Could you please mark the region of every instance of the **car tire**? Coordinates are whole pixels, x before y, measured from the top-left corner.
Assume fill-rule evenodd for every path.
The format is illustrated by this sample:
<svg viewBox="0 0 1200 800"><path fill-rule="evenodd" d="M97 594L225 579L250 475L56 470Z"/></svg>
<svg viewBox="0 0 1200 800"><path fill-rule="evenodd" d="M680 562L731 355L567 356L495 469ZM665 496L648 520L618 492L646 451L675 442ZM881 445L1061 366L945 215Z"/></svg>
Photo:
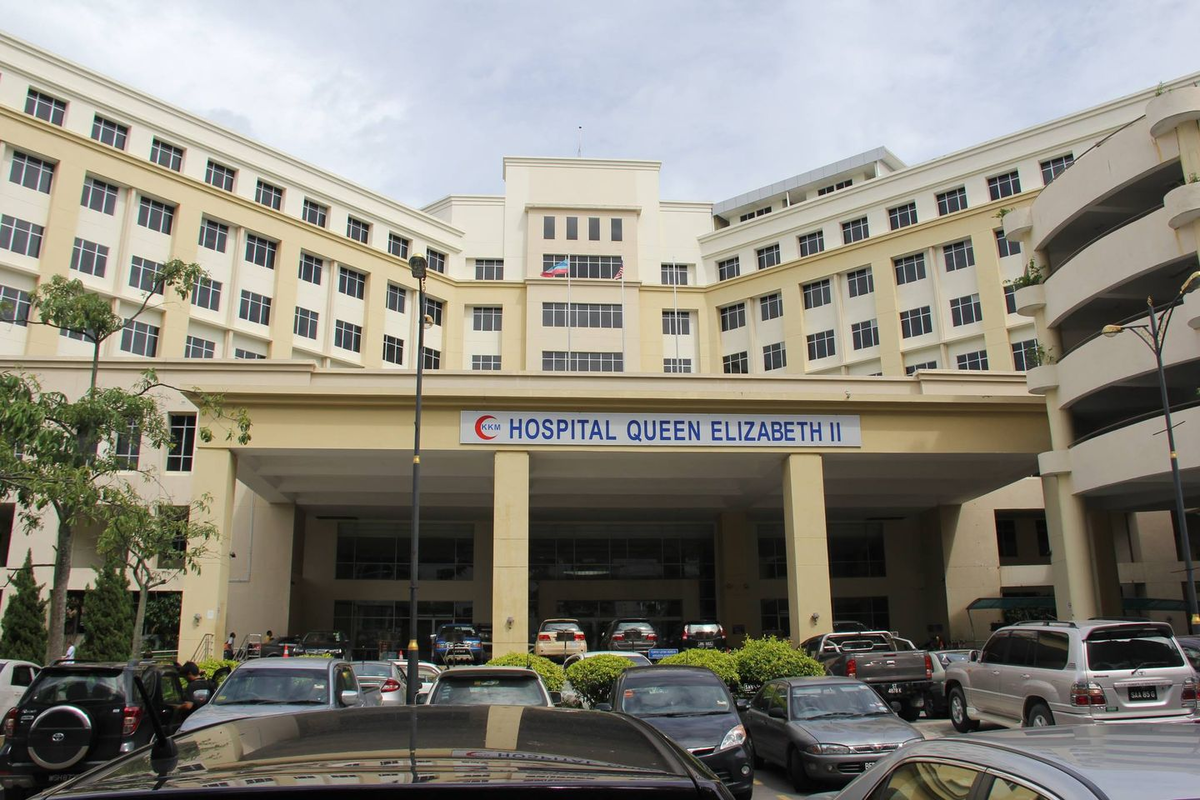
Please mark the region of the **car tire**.
<svg viewBox="0 0 1200 800"><path fill-rule="evenodd" d="M1032 705L1026 713L1024 721L1024 727L1046 727L1055 725L1053 714L1046 704L1039 702Z"/></svg>
<svg viewBox="0 0 1200 800"><path fill-rule="evenodd" d="M804 768L802 758L798 750L792 749L788 751L787 764L787 771L795 792L808 792L812 787L812 781L807 774Z"/></svg>
<svg viewBox="0 0 1200 800"><path fill-rule="evenodd" d="M61 772L69 769L84 759L90 750L97 736L91 716L84 710L71 704L52 707L40 713L32 723L27 736L27 750L30 760L43 769L52 772Z"/></svg>
<svg viewBox="0 0 1200 800"><path fill-rule="evenodd" d="M754 792L752 786L750 789L737 793L733 795L736 800L752 800Z"/></svg>
<svg viewBox="0 0 1200 800"><path fill-rule="evenodd" d="M911 700L905 700L900 702L900 707L897 713L906 722L914 722L920 717L920 709L915 706Z"/></svg>
<svg viewBox="0 0 1200 800"><path fill-rule="evenodd" d="M966 733L976 730L979 725L978 721L973 720L969 717L964 693L961 687L955 686L950 691L948 695L949 712L951 721L955 729L960 733Z"/></svg>

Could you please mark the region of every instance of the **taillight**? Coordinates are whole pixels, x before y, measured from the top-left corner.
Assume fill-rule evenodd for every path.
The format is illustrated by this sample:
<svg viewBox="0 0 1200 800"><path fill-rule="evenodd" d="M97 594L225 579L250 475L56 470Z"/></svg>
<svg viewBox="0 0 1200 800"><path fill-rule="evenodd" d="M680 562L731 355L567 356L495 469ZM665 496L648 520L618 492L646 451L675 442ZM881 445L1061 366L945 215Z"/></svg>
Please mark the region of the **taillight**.
<svg viewBox="0 0 1200 800"><path fill-rule="evenodd" d="M932 678L933 669L932 666L932 660L930 655L927 652L924 657L926 676L927 681Z"/></svg>
<svg viewBox="0 0 1200 800"><path fill-rule="evenodd" d="M16 707L12 707L6 714L3 724L3 733L6 740L11 739L15 732L16 721L18 716L18 711Z"/></svg>
<svg viewBox="0 0 1200 800"><path fill-rule="evenodd" d="M538 641L552 641L552 636L548 633L538 633Z"/></svg>
<svg viewBox="0 0 1200 800"><path fill-rule="evenodd" d="M612 641L623 641L625 637L623 633L614 633L611 638Z"/></svg>
<svg viewBox="0 0 1200 800"><path fill-rule="evenodd" d="M687 640L689 639L689 635L687 629L685 628L682 633L682 639L686 641Z"/></svg>
<svg viewBox="0 0 1200 800"><path fill-rule="evenodd" d="M857 677L857 662L855 658L849 658L846 663L846 672L848 677L855 678Z"/></svg>
<svg viewBox="0 0 1200 800"><path fill-rule="evenodd" d="M1107 706L1107 699L1102 687L1095 683L1076 683L1071 686L1071 701L1074 706Z"/></svg>
<svg viewBox="0 0 1200 800"><path fill-rule="evenodd" d="M585 634L582 632L575 632L574 637L574 641L585 641Z"/></svg>
<svg viewBox="0 0 1200 800"><path fill-rule="evenodd" d="M401 689L402 685L393 678L387 678L381 686L381 693L389 693L397 691Z"/></svg>
<svg viewBox="0 0 1200 800"><path fill-rule="evenodd" d="M650 633L646 635L646 639L650 641L656 641L658 637L656 633Z"/></svg>
<svg viewBox="0 0 1200 800"><path fill-rule="evenodd" d="M1184 681L1181 694L1181 701L1183 705L1195 707L1197 700L1197 687L1195 679L1189 678Z"/></svg>
<svg viewBox="0 0 1200 800"><path fill-rule="evenodd" d="M137 730L143 715L143 708L139 706L125 706L123 710L122 731L122 736L130 736Z"/></svg>

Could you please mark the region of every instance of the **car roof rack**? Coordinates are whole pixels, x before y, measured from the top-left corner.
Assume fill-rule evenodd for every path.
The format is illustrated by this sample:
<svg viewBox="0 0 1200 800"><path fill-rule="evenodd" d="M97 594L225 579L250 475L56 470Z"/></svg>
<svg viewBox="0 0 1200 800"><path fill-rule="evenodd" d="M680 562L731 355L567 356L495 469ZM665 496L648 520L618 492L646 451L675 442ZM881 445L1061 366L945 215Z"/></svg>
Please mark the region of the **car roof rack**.
<svg viewBox="0 0 1200 800"><path fill-rule="evenodd" d="M1063 627L1076 628L1079 626L1073 621L1067 621L1054 619L1052 620L1025 620L1014 623L1007 627L1030 626L1050 627L1054 626Z"/></svg>

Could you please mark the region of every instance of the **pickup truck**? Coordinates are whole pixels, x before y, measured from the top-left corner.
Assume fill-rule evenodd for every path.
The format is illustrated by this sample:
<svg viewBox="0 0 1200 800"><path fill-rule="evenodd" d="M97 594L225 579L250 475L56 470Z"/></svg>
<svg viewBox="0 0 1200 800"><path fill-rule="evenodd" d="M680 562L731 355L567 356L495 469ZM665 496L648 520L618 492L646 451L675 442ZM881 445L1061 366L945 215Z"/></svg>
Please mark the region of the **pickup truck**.
<svg viewBox="0 0 1200 800"><path fill-rule="evenodd" d="M823 664L829 674L859 679L869 685L907 721L915 721L925 705L932 676L932 662L928 653L915 649L911 642L900 638L887 631L856 631L828 633L802 642L801 647L806 653Z"/></svg>

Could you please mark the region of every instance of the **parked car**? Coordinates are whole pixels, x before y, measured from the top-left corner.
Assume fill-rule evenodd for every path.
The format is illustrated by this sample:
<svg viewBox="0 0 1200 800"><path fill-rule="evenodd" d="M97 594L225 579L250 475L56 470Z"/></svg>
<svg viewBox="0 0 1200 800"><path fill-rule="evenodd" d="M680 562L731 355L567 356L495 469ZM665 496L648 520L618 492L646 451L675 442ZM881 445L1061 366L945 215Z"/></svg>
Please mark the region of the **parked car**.
<svg viewBox="0 0 1200 800"><path fill-rule="evenodd" d="M0 661L0 719L4 718L8 711L17 705L24 693L31 684L42 667L31 662L16 660Z"/></svg>
<svg viewBox="0 0 1200 800"><path fill-rule="evenodd" d="M482 664L484 660L484 652L481 638L473 625L462 623L442 624L432 636L432 660L439 665L472 664Z"/></svg>
<svg viewBox="0 0 1200 800"><path fill-rule="evenodd" d="M327 656L338 659L345 659L350 657L350 643L345 634L339 631L328 630L330 631L312 631L305 634L301 641L302 655L312 655Z"/></svg>
<svg viewBox="0 0 1200 800"><path fill-rule="evenodd" d="M20 700L4 717L5 744L0 753L0 782L7 800L79 774L148 743L154 732L146 717L155 715L169 734L177 731L183 714L184 693L181 678L173 665L134 661L127 663L57 663L40 670ZM134 687L134 676L141 679L151 699L148 706Z"/></svg>
<svg viewBox="0 0 1200 800"><path fill-rule="evenodd" d="M1091 620L1023 622L997 630L973 658L947 667L946 688L952 722L959 732L973 731L981 720L1007 726L1041 727L1046 725L1143 721L1184 722L1196 720L1197 678L1166 623Z"/></svg>
<svg viewBox="0 0 1200 800"><path fill-rule="evenodd" d="M418 675L421 681L418 692L427 694L432 687L432 685L438 674L442 671L441 667L428 661L418 661ZM394 664L407 681L407 672L408 666L406 661L401 659L390 662Z"/></svg>
<svg viewBox="0 0 1200 800"><path fill-rule="evenodd" d="M565 660L563 665L564 670L581 660L603 655L611 655L623 658L631 662L633 666L652 666L653 662L642 654L630 651L591 651L572 656ZM561 693L561 706L576 708L588 707L586 703L576 692L569 679L564 681Z"/></svg>
<svg viewBox="0 0 1200 800"><path fill-rule="evenodd" d="M753 752L735 702L724 682L707 668L687 666L632 667L619 675L613 685L610 703L597 705L597 709L614 711L636 717L651 725L696 757L718 776L736 798L746 800L752 796L754 785Z"/></svg>
<svg viewBox="0 0 1200 800"><path fill-rule="evenodd" d="M948 699L946 695L945 684L946 669L952 662L968 660L971 651L966 649L953 650L930 651L932 670L930 686L924 705L925 714L930 719L947 717L949 713Z"/></svg>
<svg viewBox="0 0 1200 800"><path fill-rule="evenodd" d="M573 655L587 651L586 635L576 619L548 619L541 623L535 639L533 652L536 655L554 659L564 660Z"/></svg>
<svg viewBox="0 0 1200 800"><path fill-rule="evenodd" d="M437 676L426 700L429 705L508 705L553 707L556 699L546 688L538 674L532 670L518 667L464 667L444 671Z"/></svg>
<svg viewBox="0 0 1200 800"><path fill-rule="evenodd" d="M673 643L678 650L695 649L710 649L727 650L727 640L725 630L721 624L714 620L685 621Z"/></svg>
<svg viewBox="0 0 1200 800"><path fill-rule="evenodd" d="M408 706L389 708L357 708L338 713L317 712L292 715L284 726L269 718L244 718L176 737L177 756L154 760L149 750L141 750L54 790L46 798L85 796L97 800L127 800L130 796L249 797L331 798L396 796L427 797L434 795L556 800L561 797L666 798L673 800L727 800L731 796L716 777L653 728L633 718L615 714L535 708L462 707Z"/></svg>
<svg viewBox="0 0 1200 800"><path fill-rule="evenodd" d="M1177 641L1193 669L1200 673L1200 636L1188 636L1184 637L1177 637Z"/></svg>
<svg viewBox="0 0 1200 800"><path fill-rule="evenodd" d="M1197 797L1200 774L1196 759L1197 733L1191 725L1131 724L999 731L918 741L881 761L837 795L837 800L860 800L880 798L978 798L1016 800L1042 800L1055 797L1070 800L1116 800L1135 797L1139 800L1174 800Z"/></svg>
<svg viewBox="0 0 1200 800"><path fill-rule="evenodd" d="M285 636L276 638L269 642L263 643L259 646L260 657L295 657L305 653L299 636Z"/></svg>
<svg viewBox="0 0 1200 800"><path fill-rule="evenodd" d="M859 679L868 684L907 721L917 720L929 694L933 670L931 657L908 641L897 637L889 631L829 633L810 638L801 644L806 653L823 664L829 674Z"/></svg>
<svg viewBox="0 0 1200 800"><path fill-rule="evenodd" d="M377 687L360 687L350 663L336 659L298 658L294 659L257 659L240 664L220 686L209 702L189 716L180 728L185 731L231 719L252 716L267 716L319 709L342 709L360 706L377 706L381 704L380 693Z"/></svg>
<svg viewBox="0 0 1200 800"><path fill-rule="evenodd" d="M796 791L809 791L817 784L845 784L864 772L884 755L922 739L921 733L907 722L899 718L871 687L855 679L828 676L780 679L764 683L743 714L756 757L786 769Z"/></svg>
<svg viewBox="0 0 1200 800"><path fill-rule="evenodd" d="M634 651L644 654L659 646L658 635L655 629L647 619L613 619L601 635L598 649Z"/></svg>
<svg viewBox="0 0 1200 800"><path fill-rule="evenodd" d="M835 620L832 624L834 632L865 632L871 629L863 623L855 620Z"/></svg>
<svg viewBox="0 0 1200 800"><path fill-rule="evenodd" d="M407 686L405 677L400 669L391 661L360 661L350 664L361 687L373 687L379 690L381 705L402 705L406 703Z"/></svg>

